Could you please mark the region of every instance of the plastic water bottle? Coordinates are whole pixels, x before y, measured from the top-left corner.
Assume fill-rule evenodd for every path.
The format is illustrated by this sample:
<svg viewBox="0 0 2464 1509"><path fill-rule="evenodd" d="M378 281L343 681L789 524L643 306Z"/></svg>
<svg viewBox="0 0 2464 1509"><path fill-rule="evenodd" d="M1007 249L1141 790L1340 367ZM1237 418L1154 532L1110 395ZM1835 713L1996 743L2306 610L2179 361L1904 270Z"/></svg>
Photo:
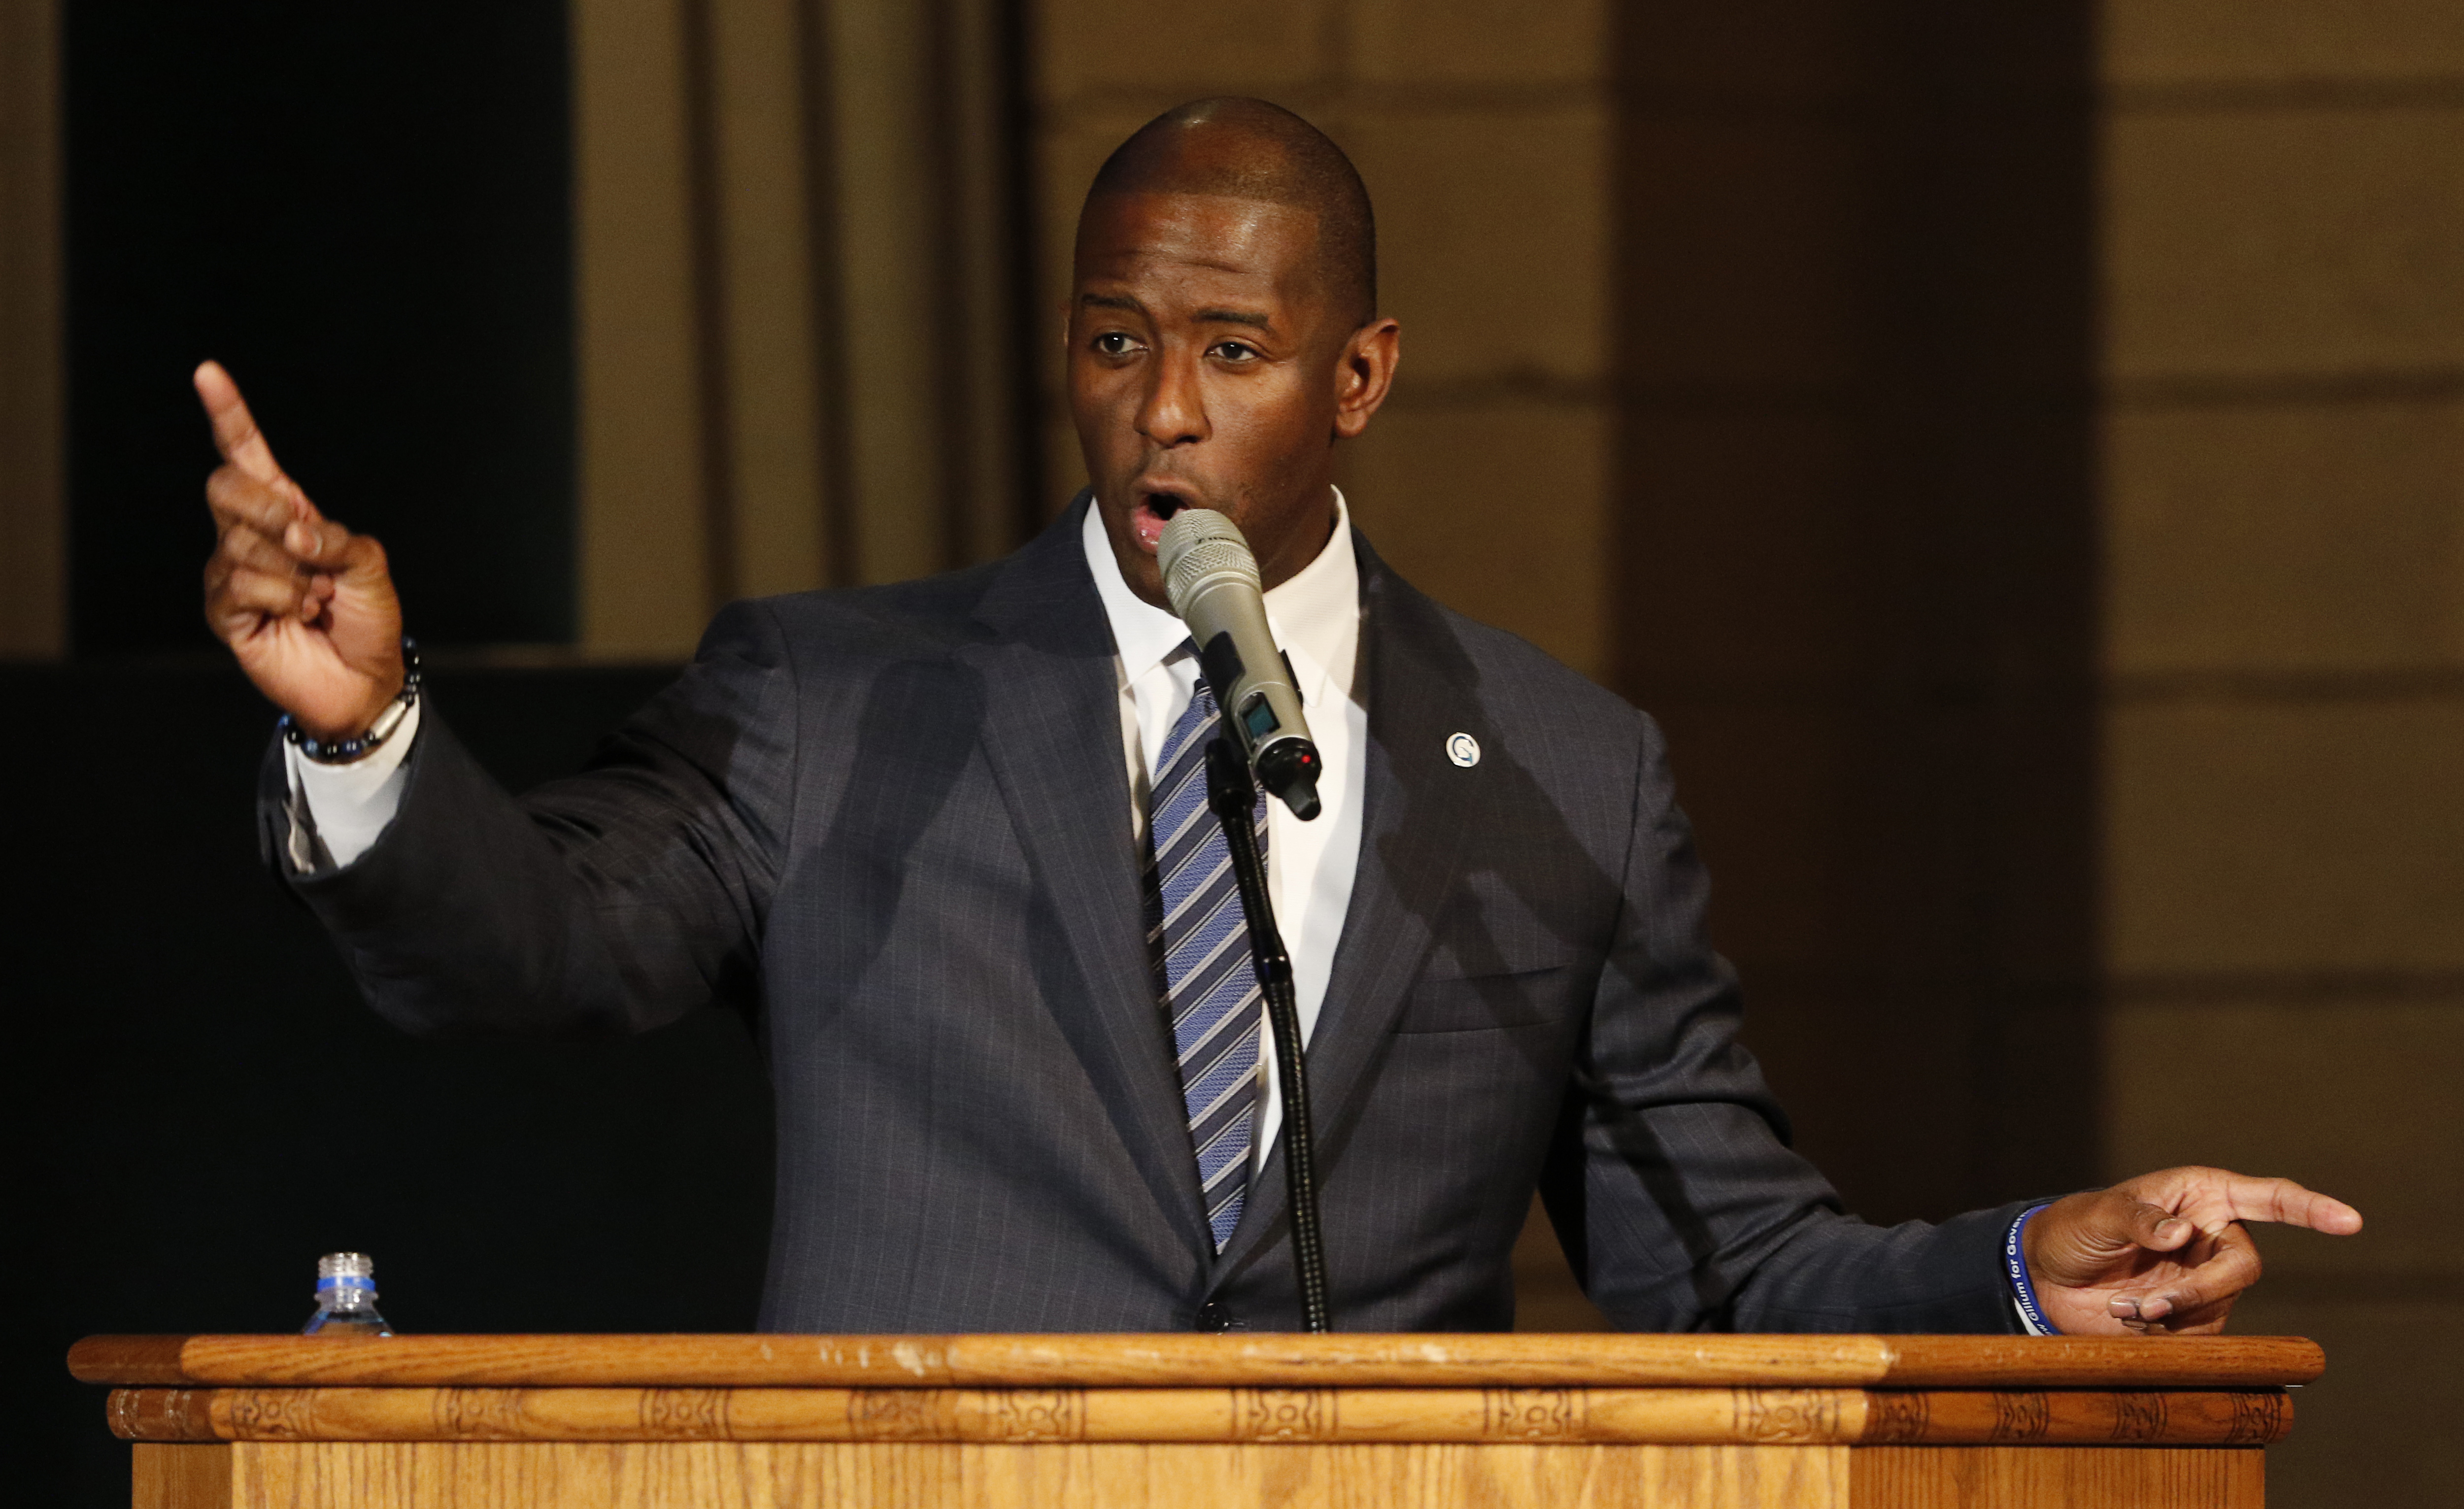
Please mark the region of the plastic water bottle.
<svg viewBox="0 0 2464 1509"><path fill-rule="evenodd" d="M318 1308L303 1329L303 1335L346 1338L384 1338L395 1334L377 1309L372 1258L361 1253L336 1253L319 1258L316 1289Z"/></svg>

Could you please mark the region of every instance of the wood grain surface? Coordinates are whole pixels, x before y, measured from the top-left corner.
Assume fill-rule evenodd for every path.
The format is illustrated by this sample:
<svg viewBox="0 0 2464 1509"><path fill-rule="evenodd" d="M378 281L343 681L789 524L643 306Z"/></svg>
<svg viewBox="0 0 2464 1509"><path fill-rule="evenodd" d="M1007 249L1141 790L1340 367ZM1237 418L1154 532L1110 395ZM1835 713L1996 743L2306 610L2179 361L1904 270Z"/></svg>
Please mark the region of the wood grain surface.
<svg viewBox="0 0 2464 1509"><path fill-rule="evenodd" d="M1849 1474L1844 1448L1590 1447L1340 1446L1303 1452L1264 1452L1224 1445L595 1445L479 1446L397 1443L319 1447L234 1446L234 1503L253 1509L803 1509L913 1505L945 1509L1249 1509L1271 1503L1283 1509L1847 1509Z"/></svg>
<svg viewBox="0 0 2464 1509"><path fill-rule="evenodd" d="M2290 1430L2291 1407L2282 1392L1898 1391L1733 1389L444 1389L346 1387L323 1389L136 1389L115 1392L109 1415L116 1433L140 1441L836 1441L1030 1442L1790 1444L2265 1445Z"/></svg>
<svg viewBox="0 0 2464 1509"><path fill-rule="evenodd" d="M171 1445L140 1443L132 1450L132 1504L138 1509L228 1509L232 1503L232 1448L223 1445Z"/></svg>
<svg viewBox="0 0 2464 1509"><path fill-rule="evenodd" d="M768 1388L1528 1387L1684 1387L2162 1389L2270 1388L2313 1380L2324 1370L2323 1352L2307 1339L2270 1337L2130 1339L1734 1335L1470 1334L1235 1335L707 1336L415 1336L365 1342L281 1336L90 1337L71 1348L70 1371L84 1382L121 1386L280 1386Z"/></svg>
<svg viewBox="0 0 2464 1509"><path fill-rule="evenodd" d="M245 1444L222 1448L149 1448L230 1453L230 1504L240 1509L837 1509L854 1505L928 1505L942 1509L2260 1509L2264 1469L2258 1450L2087 1448L2053 1452L2009 1447L1849 1447L1347 1445L1280 1453L1224 1445L707 1444ZM202 1509L194 1500L140 1500L138 1509Z"/></svg>
<svg viewBox="0 0 2464 1509"><path fill-rule="evenodd" d="M1854 1509L2264 1509L2264 1459L2260 1451L2084 1449L2049 1452L2012 1447L1866 1448L1850 1453L1846 1502Z"/></svg>

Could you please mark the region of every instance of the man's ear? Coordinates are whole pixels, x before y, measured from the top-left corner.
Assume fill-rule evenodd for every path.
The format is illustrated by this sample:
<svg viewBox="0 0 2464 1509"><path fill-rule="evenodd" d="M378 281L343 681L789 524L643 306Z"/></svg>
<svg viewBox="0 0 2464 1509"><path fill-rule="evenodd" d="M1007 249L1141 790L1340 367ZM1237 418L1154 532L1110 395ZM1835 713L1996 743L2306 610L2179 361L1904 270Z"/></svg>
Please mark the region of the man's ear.
<svg viewBox="0 0 2464 1509"><path fill-rule="evenodd" d="M1336 436L1354 439L1363 432L1390 391L1399 360L1400 323L1391 317L1375 319L1352 333L1336 367Z"/></svg>

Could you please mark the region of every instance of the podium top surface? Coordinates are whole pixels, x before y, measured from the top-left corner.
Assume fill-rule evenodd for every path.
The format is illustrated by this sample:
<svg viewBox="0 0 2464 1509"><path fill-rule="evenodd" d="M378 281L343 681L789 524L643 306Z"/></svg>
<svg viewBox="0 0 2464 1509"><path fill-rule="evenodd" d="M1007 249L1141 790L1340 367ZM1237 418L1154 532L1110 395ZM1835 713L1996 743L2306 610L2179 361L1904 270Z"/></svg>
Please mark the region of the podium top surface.
<svg viewBox="0 0 2464 1509"><path fill-rule="evenodd" d="M2144 1339L1835 1335L1650 1335L1586 1333L1231 1335L424 1335L348 1341L286 1335L95 1336L74 1345L69 1370L82 1382L121 1387L798 1388L882 1389L1355 1388L1771 1388L2195 1389L2274 1388L2311 1381L2324 1370L2323 1351L2308 1339L2266 1336Z"/></svg>

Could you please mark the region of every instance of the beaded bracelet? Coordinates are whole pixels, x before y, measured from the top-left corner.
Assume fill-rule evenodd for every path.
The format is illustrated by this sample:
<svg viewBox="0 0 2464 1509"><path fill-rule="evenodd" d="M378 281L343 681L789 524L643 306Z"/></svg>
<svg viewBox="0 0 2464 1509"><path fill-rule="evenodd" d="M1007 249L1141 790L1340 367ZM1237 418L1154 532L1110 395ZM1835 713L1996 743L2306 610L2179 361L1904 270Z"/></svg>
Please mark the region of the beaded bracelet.
<svg viewBox="0 0 2464 1509"><path fill-rule="evenodd" d="M405 683L394 700L366 732L351 739L320 740L306 733L287 711L277 722L281 734L308 759L322 764L346 764L381 747L397 730L416 701L423 675L416 642L406 636L401 643L405 666Z"/></svg>

